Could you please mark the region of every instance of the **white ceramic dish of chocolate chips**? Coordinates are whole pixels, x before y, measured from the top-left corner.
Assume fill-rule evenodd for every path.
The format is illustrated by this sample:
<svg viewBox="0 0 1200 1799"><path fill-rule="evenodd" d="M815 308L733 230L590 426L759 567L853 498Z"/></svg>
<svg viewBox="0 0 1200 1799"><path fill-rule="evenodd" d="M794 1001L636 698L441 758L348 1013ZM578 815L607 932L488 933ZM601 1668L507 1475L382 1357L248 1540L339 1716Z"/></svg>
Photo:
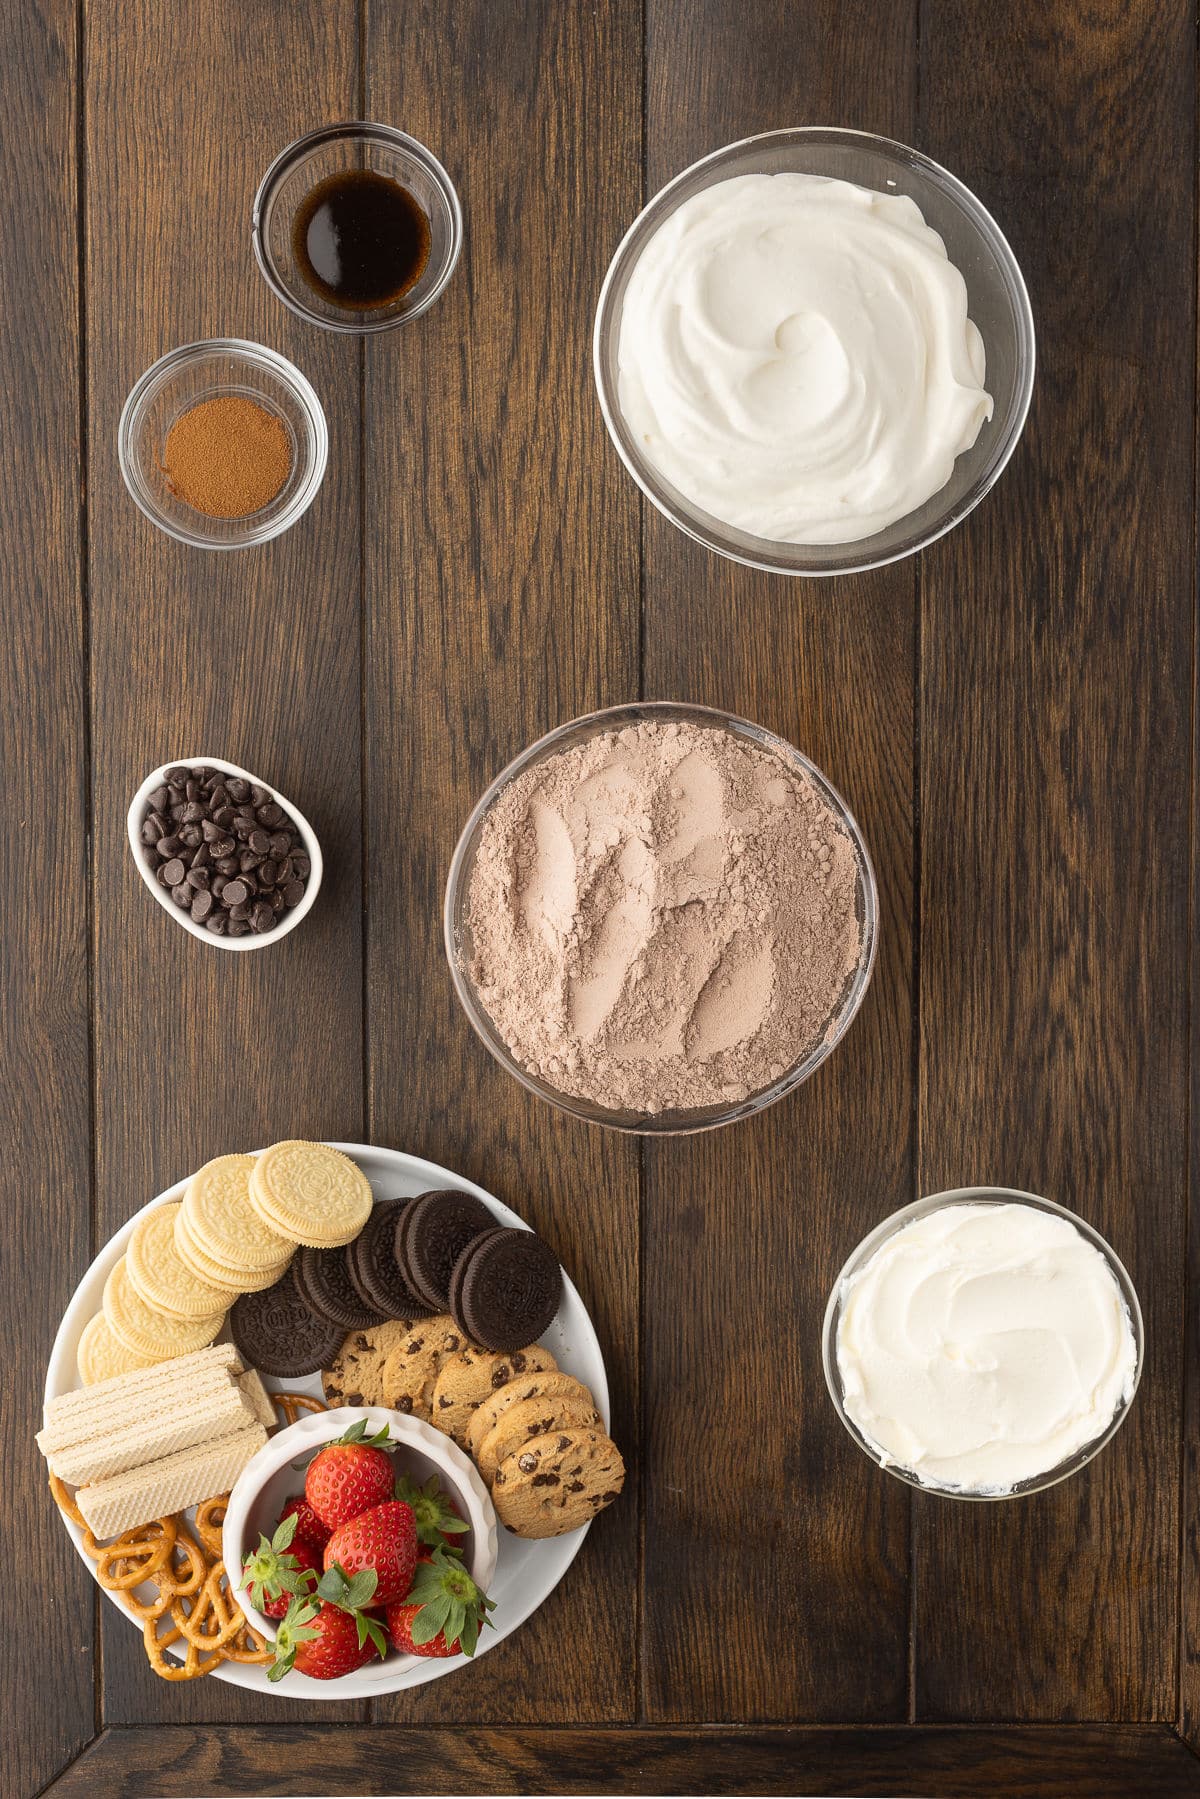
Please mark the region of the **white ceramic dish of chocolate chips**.
<svg viewBox="0 0 1200 1799"><path fill-rule="evenodd" d="M243 952L268 947L295 929L313 907L323 876L323 859L318 839L307 819L289 799L252 772L214 756L177 757L155 769L135 792L127 817L127 834L134 861L142 880L159 905L190 934L209 945L228 951ZM280 807L298 833L310 865L301 901L280 913L274 927L262 932L251 930L242 936L218 935L193 919L189 912L176 903L148 864L142 830L148 799L164 783L168 770L177 768L210 769L264 791L272 802Z"/></svg>
<svg viewBox="0 0 1200 1799"><path fill-rule="evenodd" d="M537 1540L521 1539L501 1527L496 1534L496 1563L489 1590L496 1603L490 1627L481 1632L475 1660L492 1650L538 1609L566 1574L591 1526L561 1536ZM466 1657L426 1658L393 1655L334 1681L318 1681L294 1671L278 1684L269 1683L265 1666L224 1662L210 1678L285 1700L351 1701L420 1686L469 1666ZM182 1199L186 1178L165 1190L127 1221L101 1249L79 1283L62 1319L50 1356L44 1394L46 1401L79 1386L77 1354L81 1330L101 1305L105 1281L149 1207ZM470 1193L483 1201L501 1227L529 1229L520 1216L485 1189L439 1165L393 1149L337 1141L332 1145L350 1156L367 1176L375 1201L415 1196L439 1187ZM539 1341L552 1352L560 1369L580 1380L591 1392L606 1429L610 1427L609 1385L599 1339L582 1298L565 1269L558 1313ZM323 1399L321 1375L264 1380L268 1390L302 1392ZM82 1548L82 1531L64 1517L63 1524L93 1580L96 1566ZM140 1635L141 1627L125 1607L122 1593L100 1588ZM294 1492L302 1491L306 1453L296 1459ZM309 1428L320 1435L322 1412ZM142 1588L138 1596L148 1599L153 1589ZM446 1459L455 1445L446 1437ZM562 1628L570 1629L569 1607ZM283 1434L270 1438L267 1449Z"/></svg>

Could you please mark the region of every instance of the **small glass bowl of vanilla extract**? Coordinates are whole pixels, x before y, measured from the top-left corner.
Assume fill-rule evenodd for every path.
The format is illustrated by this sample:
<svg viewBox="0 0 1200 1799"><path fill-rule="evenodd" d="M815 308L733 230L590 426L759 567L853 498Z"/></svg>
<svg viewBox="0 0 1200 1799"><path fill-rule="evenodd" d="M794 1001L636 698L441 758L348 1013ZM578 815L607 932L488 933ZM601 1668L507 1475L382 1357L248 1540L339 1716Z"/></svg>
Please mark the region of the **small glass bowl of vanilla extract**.
<svg viewBox="0 0 1200 1799"><path fill-rule="evenodd" d="M427 146L394 127L370 122L350 122L320 128L293 143L276 158L263 177L253 207L253 244L259 267L270 287L293 312L328 330L361 334L391 329L424 314L444 290L459 257L463 233L461 205L449 175Z"/></svg>

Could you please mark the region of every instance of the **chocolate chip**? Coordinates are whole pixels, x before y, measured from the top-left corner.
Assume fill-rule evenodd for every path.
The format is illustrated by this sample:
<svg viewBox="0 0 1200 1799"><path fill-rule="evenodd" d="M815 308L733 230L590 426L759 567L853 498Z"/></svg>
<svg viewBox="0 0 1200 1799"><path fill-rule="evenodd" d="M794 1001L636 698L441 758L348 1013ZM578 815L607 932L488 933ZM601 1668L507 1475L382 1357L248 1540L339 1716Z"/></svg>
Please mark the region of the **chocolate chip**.
<svg viewBox="0 0 1200 1799"><path fill-rule="evenodd" d="M176 887L183 881L185 872L184 864L177 856L164 863L159 872L159 878L163 885L170 888Z"/></svg>
<svg viewBox="0 0 1200 1799"><path fill-rule="evenodd" d="M237 874L239 865L237 857L232 854L214 858L215 865L220 872L226 876L232 876Z"/></svg>
<svg viewBox="0 0 1200 1799"><path fill-rule="evenodd" d="M185 767L175 766L166 771L163 778L168 785L183 787L190 777L190 771Z"/></svg>
<svg viewBox="0 0 1200 1799"><path fill-rule="evenodd" d="M191 917L198 923L203 923L208 917L212 910L215 902L210 891L202 890L195 895L191 905Z"/></svg>
<svg viewBox="0 0 1200 1799"><path fill-rule="evenodd" d="M250 916L250 907L248 902L240 902L229 906L228 893L228 887L221 897L223 905L228 906L230 919L236 922L243 923L248 921Z"/></svg>
<svg viewBox="0 0 1200 1799"><path fill-rule="evenodd" d="M171 898L182 910L190 907L193 897L193 889L185 883L181 883L171 889Z"/></svg>
<svg viewBox="0 0 1200 1799"><path fill-rule="evenodd" d="M532 1473L538 1467L538 1456L530 1454L523 1454L518 1457L518 1466L523 1473Z"/></svg>
<svg viewBox="0 0 1200 1799"><path fill-rule="evenodd" d="M209 916L206 922L206 927L213 935L222 936L227 935L229 928L229 922L224 912L214 911Z"/></svg>
<svg viewBox="0 0 1200 1799"><path fill-rule="evenodd" d="M261 933L273 927L275 920L275 914L271 906L260 900L254 907L251 914L251 922L255 931Z"/></svg>
<svg viewBox="0 0 1200 1799"><path fill-rule="evenodd" d="M559 1475L551 1471L547 1471L534 1476L531 1485L535 1487L559 1485Z"/></svg>
<svg viewBox="0 0 1200 1799"><path fill-rule="evenodd" d="M208 868L193 866L188 872L186 879L189 885L198 890L209 890L212 877Z"/></svg>
<svg viewBox="0 0 1200 1799"><path fill-rule="evenodd" d="M198 824L205 818L205 810L198 798L190 797L182 816L184 824ZM194 784L189 784L189 796Z"/></svg>
<svg viewBox="0 0 1200 1799"><path fill-rule="evenodd" d="M244 880L238 878L229 882L222 895L223 904L230 908L243 905L249 898L250 888Z"/></svg>
<svg viewBox="0 0 1200 1799"><path fill-rule="evenodd" d="M249 785L242 777L230 777L226 783L230 799L236 804L243 804L249 796Z"/></svg>
<svg viewBox="0 0 1200 1799"><path fill-rule="evenodd" d="M297 878L292 878L282 891L282 897L285 905L290 909L298 905L304 896L305 890L304 882Z"/></svg>
<svg viewBox="0 0 1200 1799"><path fill-rule="evenodd" d="M244 919L240 920L235 920L231 919L228 928L228 935L232 937L241 937L249 934L250 927Z"/></svg>
<svg viewBox="0 0 1200 1799"><path fill-rule="evenodd" d="M261 887L272 887L276 884L278 877L278 863L268 855L263 861L258 870L259 883Z"/></svg>
<svg viewBox="0 0 1200 1799"><path fill-rule="evenodd" d="M270 855L277 859L284 857L289 853L292 843L292 839L289 833L285 831L274 831L270 837Z"/></svg>
<svg viewBox="0 0 1200 1799"><path fill-rule="evenodd" d="M248 846L257 856L264 857L269 854L271 841L269 832L261 829L251 831L248 841Z"/></svg>
<svg viewBox="0 0 1200 1799"><path fill-rule="evenodd" d="M202 834L199 825L192 823L183 826L179 834L181 843L189 849L198 848L202 841Z"/></svg>

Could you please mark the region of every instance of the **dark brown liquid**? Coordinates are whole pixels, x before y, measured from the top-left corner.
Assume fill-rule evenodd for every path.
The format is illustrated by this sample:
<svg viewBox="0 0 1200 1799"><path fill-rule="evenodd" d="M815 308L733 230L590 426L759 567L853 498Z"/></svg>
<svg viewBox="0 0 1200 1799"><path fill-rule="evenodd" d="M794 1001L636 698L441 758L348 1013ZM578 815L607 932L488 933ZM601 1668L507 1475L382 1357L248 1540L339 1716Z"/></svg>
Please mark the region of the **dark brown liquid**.
<svg viewBox="0 0 1200 1799"><path fill-rule="evenodd" d="M410 193L396 181L369 170L351 170L332 175L313 188L299 206L293 229L293 251L304 280L333 305L360 312L377 308L398 300L418 282L428 263L431 235L429 219Z"/></svg>

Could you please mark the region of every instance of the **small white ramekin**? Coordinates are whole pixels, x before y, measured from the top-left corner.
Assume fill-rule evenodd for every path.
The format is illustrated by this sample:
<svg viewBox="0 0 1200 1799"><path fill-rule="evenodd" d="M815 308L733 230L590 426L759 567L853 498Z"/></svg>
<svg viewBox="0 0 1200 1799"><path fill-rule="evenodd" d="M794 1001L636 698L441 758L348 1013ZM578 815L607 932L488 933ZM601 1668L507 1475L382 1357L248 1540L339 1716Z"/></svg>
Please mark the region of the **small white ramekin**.
<svg viewBox="0 0 1200 1799"><path fill-rule="evenodd" d="M155 899L176 922L195 937L224 951L242 952L268 947L290 933L307 915L316 900L323 874L323 859L318 839L307 819L288 798L252 772L214 756L180 756L161 765L148 776L135 793L127 815L127 832L132 855L140 876ZM220 937L200 926L172 900L169 893L152 875L144 857L140 831L148 795L161 785L168 768L183 767L211 767L229 776L238 777L265 789L288 815L299 831L311 866L304 896L298 906L280 915L280 923L268 933L251 932L241 938Z"/></svg>
<svg viewBox="0 0 1200 1799"><path fill-rule="evenodd" d="M223 1556L238 1603L256 1632L273 1642L277 1624L255 1608L238 1583L245 1558L257 1545L260 1533L269 1537L287 1500L302 1492L308 1464L324 1445L335 1440L361 1419L366 1419L368 1437L387 1425L399 1473L409 1474L419 1485L435 1473L468 1522L471 1533L463 1540L469 1572L478 1586L486 1592L494 1576L498 1552L497 1522L491 1500L472 1462L450 1437L417 1418L381 1407L344 1407L309 1415L274 1435L249 1463L232 1488L223 1528ZM386 1662L368 1663L358 1677L369 1677L374 1668L393 1676L400 1666L416 1666L419 1657L390 1655Z"/></svg>

